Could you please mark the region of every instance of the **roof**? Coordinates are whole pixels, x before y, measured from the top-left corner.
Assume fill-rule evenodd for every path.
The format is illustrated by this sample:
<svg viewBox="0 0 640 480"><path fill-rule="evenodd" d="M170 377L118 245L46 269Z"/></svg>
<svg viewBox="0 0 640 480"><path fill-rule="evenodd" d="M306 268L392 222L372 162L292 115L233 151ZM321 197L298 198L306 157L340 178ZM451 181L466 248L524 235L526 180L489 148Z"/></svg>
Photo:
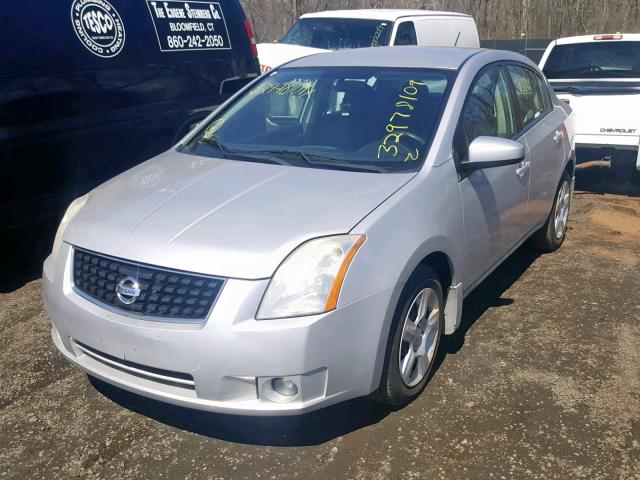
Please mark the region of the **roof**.
<svg viewBox="0 0 640 480"><path fill-rule="evenodd" d="M444 47L402 46L404 47L377 47L350 49L312 55L300 58L286 64L283 68L298 67L321 67L342 66L359 67L434 68L458 70L466 60L481 50L460 48Z"/></svg>
<svg viewBox="0 0 640 480"><path fill-rule="evenodd" d="M410 16L451 16L470 17L470 15L454 12L434 11L413 9L355 9L353 10L340 10L326 11L304 14L299 18L350 18L395 21L399 18Z"/></svg>
<svg viewBox="0 0 640 480"><path fill-rule="evenodd" d="M627 34L623 33L619 33L624 37L620 40L595 40L594 37L600 35L607 35L605 34L595 34L579 36L567 37L560 38L556 40L556 44L559 45L579 43L603 42L628 41L640 41L640 34L636 34L630 33Z"/></svg>

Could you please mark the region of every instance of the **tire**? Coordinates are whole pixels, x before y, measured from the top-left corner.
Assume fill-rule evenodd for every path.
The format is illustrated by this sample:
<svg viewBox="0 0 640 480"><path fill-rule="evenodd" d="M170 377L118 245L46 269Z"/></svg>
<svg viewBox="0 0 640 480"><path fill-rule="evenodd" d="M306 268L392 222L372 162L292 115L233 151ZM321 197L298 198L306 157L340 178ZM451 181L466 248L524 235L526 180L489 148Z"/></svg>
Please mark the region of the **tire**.
<svg viewBox="0 0 640 480"><path fill-rule="evenodd" d="M372 395L373 400L394 407L399 407L410 403L422 392L431 376L444 326L444 304L442 287L436 273L428 267L420 267L412 275L406 284L399 298L389 336L380 386ZM422 333L419 338L410 343L406 341L414 335L412 328L408 327L403 342L403 333L408 314L410 319L414 319L419 311L419 304L424 300L427 307L424 319L419 325L417 333ZM404 376L401 372L401 357L411 362L407 355L412 347L414 354L425 352L414 360L413 366L405 369L410 374ZM429 363L424 366L425 360Z"/></svg>
<svg viewBox="0 0 640 480"><path fill-rule="evenodd" d="M562 245L565 240L570 210L571 194L571 179L568 173L565 171L562 176L556 192L553 205L550 214L542 228L533 234L530 244L537 250L548 253L557 250ZM566 207L566 212L561 214L563 221L557 221L559 213L563 212Z"/></svg>

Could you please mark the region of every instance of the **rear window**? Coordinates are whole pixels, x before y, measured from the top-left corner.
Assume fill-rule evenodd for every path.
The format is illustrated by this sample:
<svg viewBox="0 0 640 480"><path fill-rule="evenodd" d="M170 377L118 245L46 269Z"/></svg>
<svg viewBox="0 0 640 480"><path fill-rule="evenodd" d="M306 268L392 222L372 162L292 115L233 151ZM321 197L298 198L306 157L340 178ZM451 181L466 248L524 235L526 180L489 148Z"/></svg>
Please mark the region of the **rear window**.
<svg viewBox="0 0 640 480"><path fill-rule="evenodd" d="M543 73L550 79L586 78L590 79L611 78L640 78L640 42L630 41L604 41L600 42L558 45L552 51L544 66Z"/></svg>
<svg viewBox="0 0 640 480"><path fill-rule="evenodd" d="M322 49L335 50L381 46L388 45L391 23L386 21L351 19L314 18L312 19L302 19L296 22L282 40L281 43L298 45Z"/></svg>

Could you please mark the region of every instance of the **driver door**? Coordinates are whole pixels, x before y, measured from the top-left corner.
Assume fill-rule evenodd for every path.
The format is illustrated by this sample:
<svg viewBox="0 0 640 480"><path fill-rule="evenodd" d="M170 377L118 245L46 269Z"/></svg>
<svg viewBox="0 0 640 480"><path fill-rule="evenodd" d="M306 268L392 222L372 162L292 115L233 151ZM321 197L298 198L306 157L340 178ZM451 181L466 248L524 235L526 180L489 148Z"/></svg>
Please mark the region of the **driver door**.
<svg viewBox="0 0 640 480"><path fill-rule="evenodd" d="M529 155L524 137L518 138L515 106L506 73L501 65L493 64L482 70L474 80L465 102L456 134L456 159L461 162L465 161L469 146L478 136L487 136L508 138L525 143L526 155L524 161L518 164L475 170L466 175L462 174L459 182L463 205L465 237L465 286L471 288L485 277L492 269L529 231L528 203L530 178L528 166Z"/></svg>

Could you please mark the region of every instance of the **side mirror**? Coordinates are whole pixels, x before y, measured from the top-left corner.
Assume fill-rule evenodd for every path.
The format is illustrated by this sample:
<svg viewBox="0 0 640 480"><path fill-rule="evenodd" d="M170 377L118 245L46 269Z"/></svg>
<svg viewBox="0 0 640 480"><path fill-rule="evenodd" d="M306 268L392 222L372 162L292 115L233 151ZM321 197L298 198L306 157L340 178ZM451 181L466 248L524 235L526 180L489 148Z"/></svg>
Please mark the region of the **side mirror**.
<svg viewBox="0 0 640 480"><path fill-rule="evenodd" d="M469 171L479 169L496 167L508 165L516 164L523 160L525 156L525 147L521 143L504 138L484 136L480 136L471 142L468 149L468 160L460 164L462 168Z"/></svg>

